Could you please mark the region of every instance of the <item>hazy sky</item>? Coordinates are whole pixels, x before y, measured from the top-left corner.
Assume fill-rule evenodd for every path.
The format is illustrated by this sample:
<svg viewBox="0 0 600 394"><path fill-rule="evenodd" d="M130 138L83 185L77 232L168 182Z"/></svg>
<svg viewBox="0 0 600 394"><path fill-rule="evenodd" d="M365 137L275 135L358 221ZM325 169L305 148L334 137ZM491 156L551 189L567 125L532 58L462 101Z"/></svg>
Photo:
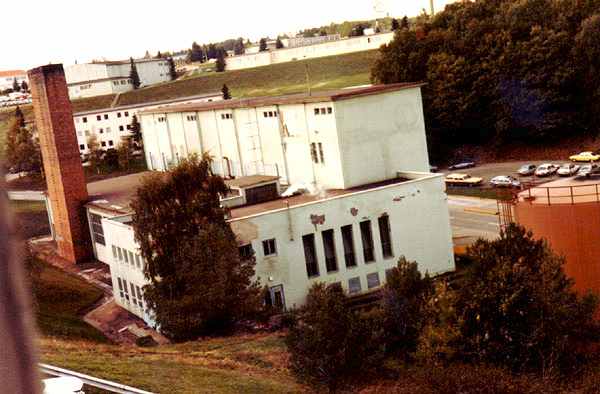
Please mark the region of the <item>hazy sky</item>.
<svg viewBox="0 0 600 394"><path fill-rule="evenodd" d="M347 20L370 19L375 16L374 0L207 0L200 1L135 0L23 0L2 2L2 11L4 17L1 24L3 37L0 43L0 70L19 68L25 69L50 62L81 63L100 58L121 59L131 56L143 56L147 49L154 54L158 50L177 50L189 47L194 40L202 44L241 36L253 39L285 32L295 32L301 29ZM428 8L430 0L378 0L387 4L393 15L417 15L422 8ZM455 0L435 0L437 10Z"/></svg>

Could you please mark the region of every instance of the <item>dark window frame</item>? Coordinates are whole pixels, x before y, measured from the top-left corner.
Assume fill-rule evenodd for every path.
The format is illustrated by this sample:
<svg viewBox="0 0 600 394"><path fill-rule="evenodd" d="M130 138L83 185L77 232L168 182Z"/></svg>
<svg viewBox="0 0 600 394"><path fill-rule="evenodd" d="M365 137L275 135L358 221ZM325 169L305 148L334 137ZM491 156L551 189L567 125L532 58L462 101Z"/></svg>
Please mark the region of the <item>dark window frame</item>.
<svg viewBox="0 0 600 394"><path fill-rule="evenodd" d="M345 263L347 268L355 267L357 266L356 255L354 240L353 230L353 226L351 225L342 226L341 229L342 237L344 252L344 257Z"/></svg>
<svg viewBox="0 0 600 394"><path fill-rule="evenodd" d="M310 278L319 277L319 272L318 257L316 252L315 235L314 233L310 233L302 236L303 247L304 251L306 268L308 277Z"/></svg>
<svg viewBox="0 0 600 394"><path fill-rule="evenodd" d="M264 256L270 256L277 255L277 250L276 239L274 238L270 238L272 239L267 239L262 241L263 251Z"/></svg>
<svg viewBox="0 0 600 394"><path fill-rule="evenodd" d="M92 228L92 235L94 242L104 245L106 245L104 233L101 221L103 216L94 213L90 213L90 224Z"/></svg>
<svg viewBox="0 0 600 394"><path fill-rule="evenodd" d="M387 259L394 257L392 243L391 229L388 215L383 215L378 218L378 224L380 236L380 240L382 251L383 257Z"/></svg>
<svg viewBox="0 0 600 394"><path fill-rule="evenodd" d="M321 232L323 244L325 259L326 269L328 273L335 272L339 271L337 260L337 256L335 244L335 234L333 229L329 229Z"/></svg>
<svg viewBox="0 0 600 394"><path fill-rule="evenodd" d="M372 229L371 220L366 220L361 222L360 221L360 226L361 238L363 250L363 256L365 263L370 263L375 261L374 246L373 236Z"/></svg>

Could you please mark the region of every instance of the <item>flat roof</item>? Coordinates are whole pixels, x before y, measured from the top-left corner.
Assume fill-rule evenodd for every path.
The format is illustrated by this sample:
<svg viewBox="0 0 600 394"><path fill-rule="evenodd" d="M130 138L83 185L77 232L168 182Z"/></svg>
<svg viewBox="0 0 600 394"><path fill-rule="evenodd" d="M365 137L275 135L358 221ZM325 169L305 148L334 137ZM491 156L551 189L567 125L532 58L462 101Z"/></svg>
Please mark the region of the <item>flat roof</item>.
<svg viewBox="0 0 600 394"><path fill-rule="evenodd" d="M272 182L277 180L280 178L277 176L253 175L247 176L226 180L225 182L229 187L240 188L256 185L267 182Z"/></svg>
<svg viewBox="0 0 600 394"><path fill-rule="evenodd" d="M317 91L310 94L306 93L293 94L280 96L274 96L234 99L215 102L175 105L167 108L151 109L140 112L143 114L157 114L187 112L194 112L253 107L289 104L300 104L321 102L328 101L339 101L363 96L367 96L396 91L422 87L426 83L417 82L400 83L341 89L326 91Z"/></svg>
<svg viewBox="0 0 600 394"><path fill-rule="evenodd" d="M111 111L133 109L142 107L166 105L169 104L182 102L190 100L194 100L215 97L222 97L222 92L212 92L203 94L182 97L170 99L147 102L125 105L119 105L112 107L105 107L97 109L75 112L74 112L73 116L79 116L93 114L100 112L104 112Z"/></svg>
<svg viewBox="0 0 600 394"><path fill-rule="evenodd" d="M596 202L600 202L600 179L595 177L579 179L575 177L559 178L559 179L541 184L522 191L518 193L518 198L519 202L528 202L532 204L544 205L565 204L572 204Z"/></svg>

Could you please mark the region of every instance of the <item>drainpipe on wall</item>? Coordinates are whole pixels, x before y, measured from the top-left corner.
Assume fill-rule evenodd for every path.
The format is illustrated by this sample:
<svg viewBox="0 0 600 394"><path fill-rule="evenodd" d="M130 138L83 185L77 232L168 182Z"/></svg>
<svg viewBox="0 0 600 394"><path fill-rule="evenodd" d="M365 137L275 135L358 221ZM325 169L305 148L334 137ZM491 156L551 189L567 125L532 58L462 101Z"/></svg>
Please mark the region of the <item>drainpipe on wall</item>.
<svg viewBox="0 0 600 394"><path fill-rule="evenodd" d="M306 147L310 150L310 146L311 142L310 140L308 119L306 102L303 104L305 123L306 133L306 137L308 146ZM316 189L317 183L317 181L315 168L315 164L311 155L310 159L312 172L313 174L313 184Z"/></svg>
<svg viewBox="0 0 600 394"><path fill-rule="evenodd" d="M283 161L285 174L288 185L291 183L289 175L289 170L287 158L287 145L284 139L284 135L285 127L283 119L283 114L281 113L279 105L276 105L276 109L278 116L278 120L280 140L282 149Z"/></svg>

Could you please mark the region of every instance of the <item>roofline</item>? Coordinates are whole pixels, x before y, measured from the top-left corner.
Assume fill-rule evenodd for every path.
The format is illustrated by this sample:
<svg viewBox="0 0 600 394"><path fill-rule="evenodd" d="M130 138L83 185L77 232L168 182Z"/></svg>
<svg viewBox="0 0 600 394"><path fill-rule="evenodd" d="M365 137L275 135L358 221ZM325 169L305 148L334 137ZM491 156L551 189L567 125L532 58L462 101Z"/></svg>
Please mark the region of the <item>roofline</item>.
<svg viewBox="0 0 600 394"><path fill-rule="evenodd" d="M91 80L82 81L76 82L72 82L67 84L68 88L69 87L82 84L96 83L116 80L129 79L129 76L117 76L113 77L110 77Z"/></svg>
<svg viewBox="0 0 600 394"><path fill-rule="evenodd" d="M265 106L302 104L324 102L332 102L396 91L419 88L427 84L419 81L414 83L399 83L383 85L376 85L368 87L347 89L348 91L337 90L333 93L327 94L327 92L315 92L314 95L304 94L292 94L281 96L270 96L225 100L214 103L201 103L178 106L174 106L162 109L150 109L140 112L140 115L194 112L201 112L232 109L265 107Z"/></svg>
<svg viewBox="0 0 600 394"><path fill-rule="evenodd" d="M132 109L146 106L166 104L175 103L181 101L203 98L216 97L222 97L222 92L211 92L213 93L208 93L197 95L171 99L134 104L103 108L85 111L82 111L73 113L73 116L80 116L94 114L101 112Z"/></svg>

